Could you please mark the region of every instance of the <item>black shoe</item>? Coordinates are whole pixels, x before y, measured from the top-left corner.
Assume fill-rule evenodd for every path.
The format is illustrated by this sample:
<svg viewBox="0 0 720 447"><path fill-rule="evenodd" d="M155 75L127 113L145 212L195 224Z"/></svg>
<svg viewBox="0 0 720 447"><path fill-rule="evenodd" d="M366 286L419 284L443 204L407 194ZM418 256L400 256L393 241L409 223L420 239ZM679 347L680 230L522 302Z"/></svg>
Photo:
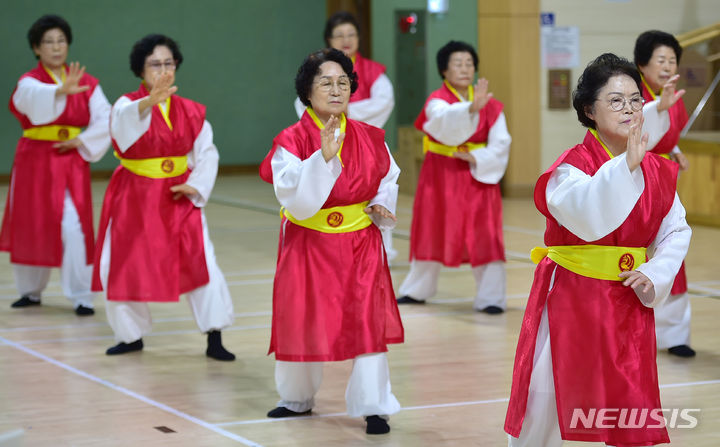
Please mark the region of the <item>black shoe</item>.
<svg viewBox="0 0 720 447"><path fill-rule="evenodd" d="M127 352L139 351L143 349L143 342L141 338L135 341L128 344L122 342L106 350L106 355L115 355L129 353Z"/></svg>
<svg viewBox="0 0 720 447"><path fill-rule="evenodd" d="M668 349L668 352L673 355L686 358L693 357L697 354L695 351L687 345L678 345Z"/></svg>
<svg viewBox="0 0 720 447"><path fill-rule="evenodd" d="M39 306L41 303L40 299L34 300L28 296L26 295L25 295L11 304L12 309L13 308L22 308L32 306Z"/></svg>
<svg viewBox="0 0 720 447"><path fill-rule="evenodd" d="M311 414L311 409L304 412L296 412L288 409L284 407L277 407L267 413L267 417L274 418L296 417L299 416L306 416Z"/></svg>
<svg viewBox="0 0 720 447"><path fill-rule="evenodd" d="M76 315L81 316L87 316L94 315L95 312L93 308L84 306L83 305L79 305L75 310Z"/></svg>
<svg viewBox="0 0 720 447"><path fill-rule="evenodd" d="M425 300L418 300L409 296L406 295L401 297L397 299L397 304L425 304Z"/></svg>
<svg viewBox="0 0 720 447"><path fill-rule="evenodd" d="M376 415L366 417L367 428L366 426L366 434L385 434L390 432L390 427L386 420Z"/></svg>
<svg viewBox="0 0 720 447"><path fill-rule="evenodd" d="M222 344L220 331L209 331L208 334L208 345L206 351L206 356L222 361L234 361L236 357L231 353L224 348Z"/></svg>
<svg viewBox="0 0 720 447"><path fill-rule="evenodd" d="M490 305L480 310L480 312L482 312L493 315L496 314L500 314L504 312L504 310L498 306Z"/></svg>

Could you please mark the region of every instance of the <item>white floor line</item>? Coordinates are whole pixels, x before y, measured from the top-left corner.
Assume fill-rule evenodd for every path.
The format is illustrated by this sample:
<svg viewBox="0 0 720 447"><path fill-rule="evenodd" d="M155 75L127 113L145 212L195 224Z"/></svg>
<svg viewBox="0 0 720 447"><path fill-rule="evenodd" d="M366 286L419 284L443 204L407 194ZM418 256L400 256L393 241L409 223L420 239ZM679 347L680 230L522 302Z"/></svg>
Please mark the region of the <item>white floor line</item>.
<svg viewBox="0 0 720 447"><path fill-rule="evenodd" d="M270 277L272 278L262 279L245 280L231 281L226 281L228 286L250 285L267 284L271 284L274 282L274 278Z"/></svg>
<svg viewBox="0 0 720 447"><path fill-rule="evenodd" d="M709 380L707 381L686 382L684 383L665 384L659 386L660 389L669 388L674 388L692 386L696 386L712 384L720 384L720 380Z"/></svg>
<svg viewBox="0 0 720 447"><path fill-rule="evenodd" d="M63 369L67 371L138 400L193 423L223 436L247 446L258 447L262 447L261 445L207 422L154 400L128 389L78 369L31 349L1 337L0 342L1 342L25 353Z"/></svg>
<svg viewBox="0 0 720 447"><path fill-rule="evenodd" d="M506 231L510 231L514 232L527 234L532 235L543 237L544 235L544 231L542 230L533 230L525 228L509 225L503 225L503 230Z"/></svg>
<svg viewBox="0 0 720 447"><path fill-rule="evenodd" d="M35 326L11 328L0 328L0 333L15 332L27 332L51 330L72 329L80 329L92 327L108 327L107 322L101 322L85 323L81 325L77 324L58 325L48 326ZM166 323L175 322L194 321L194 317L190 316L185 317L153 318L152 323ZM243 318L265 316L269 316L273 313L270 311L258 311L256 312L247 312L234 314L234 318Z"/></svg>
<svg viewBox="0 0 720 447"><path fill-rule="evenodd" d="M290 420L295 420L317 418L338 417L347 416L347 413L313 414L306 416L287 418L268 418L252 420L236 421L214 424L219 427L278 422ZM480 405L509 402L509 398L500 398L496 399L491 399L475 401L457 402L453 402L441 404L436 404L402 407L401 411L408 411L441 408L447 408L465 406ZM713 384L720 384L720 380L711 380L707 381L701 381L680 383L660 385L659 389L670 388L675 388Z"/></svg>
<svg viewBox="0 0 720 447"><path fill-rule="evenodd" d="M56 343L66 343L86 341L105 340L114 340L114 335L106 335L104 336L72 337L64 338L42 339L36 339L16 342L23 345L30 345ZM184 330L164 331L152 332L143 336L144 337L154 337L176 335L197 334L202 335L197 328L192 330ZM260 329L268 329L272 326L269 324L263 324L261 325L233 326L223 329L223 332L227 332Z"/></svg>
<svg viewBox="0 0 720 447"><path fill-rule="evenodd" d="M688 288L692 290L697 292L697 291L717 296L720 295L720 289L702 286L697 283L688 283Z"/></svg>
<svg viewBox="0 0 720 447"><path fill-rule="evenodd" d="M343 412L339 413L317 414L311 414L307 416L292 417L286 418L269 418L241 421L237 421L215 424L219 426L250 425L251 424L277 422L291 420L296 420L318 418L338 417L347 416L347 413ZM504 398L500 399L496 399L465 402L458 402L442 404L438 404L418 406L402 407L401 411L409 411L425 409L454 407L495 403L501 403L508 402L510 398Z"/></svg>
<svg viewBox="0 0 720 447"><path fill-rule="evenodd" d="M96 336L76 337L23 340L16 342L23 345L32 345L54 343L65 343L104 340L114 340L114 335L98 335ZM77 329L78 325L60 325L56 326L42 326L0 329L0 333L10 333L27 332L73 328ZM403 320L428 317L439 317L455 315L466 315L475 314L468 311L448 311L446 312L429 312L406 314L402 315ZM184 330L162 331L153 331L143 337L154 337L174 335L181 335L198 333L198 329L188 329ZM222 332L227 332L270 328L271 324L231 326L226 328ZM429 300L428 304L449 304L475 301L473 297L457 298ZM193 321L193 317L179 317L153 320L153 324L161 321L166 322ZM263 311L235 315L238 316L270 316L272 311ZM508 295L507 300L523 299L527 298L527 294L519 294L515 295ZM90 327L107 326L107 323L92 323L82 327Z"/></svg>

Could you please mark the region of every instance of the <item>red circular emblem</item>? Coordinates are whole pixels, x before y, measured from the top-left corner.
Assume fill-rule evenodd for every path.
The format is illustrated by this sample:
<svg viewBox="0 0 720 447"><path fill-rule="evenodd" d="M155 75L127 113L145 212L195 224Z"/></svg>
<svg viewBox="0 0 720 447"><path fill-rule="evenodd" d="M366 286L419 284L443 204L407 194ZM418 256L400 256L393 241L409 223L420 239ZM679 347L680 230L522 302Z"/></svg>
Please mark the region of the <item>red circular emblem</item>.
<svg viewBox="0 0 720 447"><path fill-rule="evenodd" d="M342 223L344 219L343 215L339 212L333 212L328 215L327 220L328 225L334 228L340 226Z"/></svg>
<svg viewBox="0 0 720 447"><path fill-rule="evenodd" d="M67 128L60 128L58 131L57 135L59 140L67 140L69 137L69 132Z"/></svg>
<svg viewBox="0 0 720 447"><path fill-rule="evenodd" d="M174 163L173 161L169 159L164 159L161 165L161 170L166 173L171 173L174 169Z"/></svg>
<svg viewBox="0 0 720 447"><path fill-rule="evenodd" d="M633 255L629 253L624 253L619 259L618 266L621 272L622 271L629 271L633 269L635 261Z"/></svg>

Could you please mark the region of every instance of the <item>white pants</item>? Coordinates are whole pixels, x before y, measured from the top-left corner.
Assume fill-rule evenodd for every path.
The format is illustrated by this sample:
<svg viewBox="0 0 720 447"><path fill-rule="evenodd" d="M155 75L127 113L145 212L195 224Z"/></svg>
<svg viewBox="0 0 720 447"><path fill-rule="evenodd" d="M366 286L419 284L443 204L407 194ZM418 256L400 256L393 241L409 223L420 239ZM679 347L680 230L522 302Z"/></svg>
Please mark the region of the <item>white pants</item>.
<svg viewBox="0 0 720 447"><path fill-rule="evenodd" d="M353 361L353 367L347 387L345 396L348 416L357 417L374 415L387 416L396 413L402 408L391 390L387 357L385 353L373 353L358 356ZM296 412L304 412L313 408L315 404L314 397L322 383L323 362L298 362L276 361L275 374L276 387L281 399L277 405Z"/></svg>
<svg viewBox="0 0 720 447"><path fill-rule="evenodd" d="M488 306L496 306L506 310L507 305L506 298L506 276L505 263L501 261L495 261L490 263L471 268L476 282L476 293L473 306L474 310L481 310ZM399 289L398 296L409 296L418 300L426 300L436 294L438 276L443 264L433 261L423 261L413 260L408 274Z"/></svg>
<svg viewBox="0 0 720 447"><path fill-rule="evenodd" d="M206 220L203 212L202 218L205 258L209 275L209 283L187 293L187 298L200 331L204 333L215 330L221 330L231 325L234 320L234 314L233 303L223 274L216 262L213 245L209 237ZM113 330L117 341L127 343L134 342L150 332L151 328L151 316L147 302L115 301L107 301L106 310L108 321ZM106 288L110 265L111 245L110 241L111 227L111 221L107 230L100 262L100 275L103 287Z"/></svg>
<svg viewBox="0 0 720 447"><path fill-rule="evenodd" d="M382 229L381 231L383 242L384 247L387 255L388 264L397 257L398 252L393 248L392 229Z"/></svg>
<svg viewBox="0 0 720 447"><path fill-rule="evenodd" d="M63 245L63 257L60 273L60 277L63 293L73 304L76 309L79 305L92 308L95 294L91 292L92 264L88 265L86 261L86 252L84 235L78 213L68 190L65 193L61 226L61 234ZM20 264L12 264L16 288L21 296L27 296L39 300L49 281L51 271L51 267L43 267Z"/></svg>
<svg viewBox="0 0 720 447"><path fill-rule="evenodd" d="M508 435L508 447L560 447L563 443L560 432L557 411L554 385L547 309L547 305L543 311L537 337L532 370L528 393L528 400L524 419L519 439Z"/></svg>
<svg viewBox="0 0 720 447"><path fill-rule="evenodd" d="M680 345L690 345L690 332L691 310L689 298L686 292L678 295L671 295L654 309L655 318L657 349L665 349Z"/></svg>

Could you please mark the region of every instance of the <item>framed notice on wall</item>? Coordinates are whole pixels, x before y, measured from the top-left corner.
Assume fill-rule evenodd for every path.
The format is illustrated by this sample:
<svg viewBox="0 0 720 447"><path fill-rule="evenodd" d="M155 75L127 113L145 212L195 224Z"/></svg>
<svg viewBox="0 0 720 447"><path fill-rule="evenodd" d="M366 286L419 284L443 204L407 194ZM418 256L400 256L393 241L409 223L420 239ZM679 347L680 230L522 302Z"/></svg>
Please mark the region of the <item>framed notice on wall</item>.
<svg viewBox="0 0 720 447"><path fill-rule="evenodd" d="M541 58L543 67L551 69L564 68L573 68L579 66L579 28L575 26L568 27L541 26Z"/></svg>
<svg viewBox="0 0 720 447"><path fill-rule="evenodd" d="M569 109L571 104L570 84L571 70L567 69L550 69L548 72L548 108L557 110L560 109Z"/></svg>

